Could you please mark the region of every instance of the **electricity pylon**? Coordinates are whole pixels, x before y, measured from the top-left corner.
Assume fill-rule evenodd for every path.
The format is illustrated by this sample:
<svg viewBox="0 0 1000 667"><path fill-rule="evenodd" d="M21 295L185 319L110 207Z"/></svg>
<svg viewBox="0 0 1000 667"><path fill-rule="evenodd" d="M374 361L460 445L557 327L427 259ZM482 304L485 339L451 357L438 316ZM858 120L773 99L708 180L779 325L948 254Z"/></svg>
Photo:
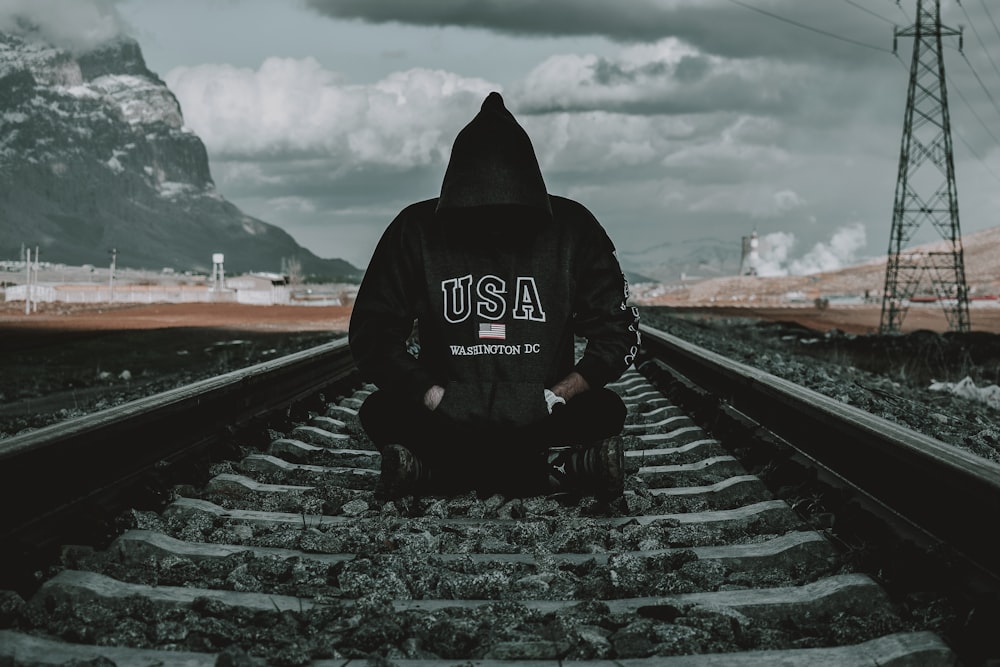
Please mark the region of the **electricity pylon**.
<svg viewBox="0 0 1000 667"><path fill-rule="evenodd" d="M924 273L928 273L934 294L943 306L951 331L966 332L970 330L968 299L960 225L942 46L942 37L959 35L961 51L961 31L942 26L940 16L940 0L917 0L917 13L914 25L894 32L894 53L897 37L914 37L914 43L893 213L880 326L880 333L899 333L911 298L915 296ZM929 222L939 233L944 242L924 253L906 249L920 226Z"/></svg>

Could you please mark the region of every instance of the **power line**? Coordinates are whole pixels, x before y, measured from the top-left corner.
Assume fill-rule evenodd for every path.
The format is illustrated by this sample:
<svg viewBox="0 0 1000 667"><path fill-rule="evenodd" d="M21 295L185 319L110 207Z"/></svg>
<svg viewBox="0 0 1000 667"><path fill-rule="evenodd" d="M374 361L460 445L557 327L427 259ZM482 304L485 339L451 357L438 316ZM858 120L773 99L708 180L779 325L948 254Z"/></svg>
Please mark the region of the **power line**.
<svg viewBox="0 0 1000 667"><path fill-rule="evenodd" d="M985 0L981 0L983 7L984 11L989 19L995 30L1000 37L1000 27L994 19L989 10L986 4Z"/></svg>
<svg viewBox="0 0 1000 667"><path fill-rule="evenodd" d="M899 1L900 0L889 0L889 2L895 6L899 11L907 20L908 24L912 22L910 18L906 13Z"/></svg>
<svg viewBox="0 0 1000 667"><path fill-rule="evenodd" d="M843 0L848 4L877 18L891 25L895 25L895 22L859 4L853 0Z"/></svg>
<svg viewBox="0 0 1000 667"><path fill-rule="evenodd" d="M949 75L947 81L950 90L956 93L984 129L992 138L996 143L1000 144L1000 138L997 137L956 85ZM958 137L972 155L984 168L988 172L1000 183L1000 176L992 168L978 153L972 145L967 141L963 135L959 131ZM908 68L905 62L896 53L896 59L905 70Z"/></svg>
<svg viewBox="0 0 1000 667"><path fill-rule="evenodd" d="M983 49L986 55L997 74L1000 75L1000 69L990 53L990 51L987 47L976 28L975 22L972 20L964 6L959 3L963 13L967 19L977 40Z"/></svg>
<svg viewBox="0 0 1000 667"><path fill-rule="evenodd" d="M990 91L972 65L972 64L964 53L962 53L963 58L969 66L970 69L991 102L996 110L1000 115L1000 107Z"/></svg>
<svg viewBox="0 0 1000 667"><path fill-rule="evenodd" d="M985 169L989 173L1000 183L1000 177L982 157L978 153L975 149L965 138L959 131L958 137L969 151ZM966 99L959 89L953 85L950 78L948 80L952 90L956 92L987 132L991 136L995 142L1000 143L1000 141L992 131L983 121L976 111Z"/></svg>
<svg viewBox="0 0 1000 667"><path fill-rule="evenodd" d="M975 150L960 132L957 132L958 137L970 152L990 175L1000 183L1000 176L992 168Z"/></svg>
<svg viewBox="0 0 1000 667"><path fill-rule="evenodd" d="M730 2L769 17L815 33L866 48L882 52L891 53L890 50L848 38L817 28L799 22L773 13L754 6L740 0L728 0Z"/></svg>
<svg viewBox="0 0 1000 667"><path fill-rule="evenodd" d="M955 85L950 77L948 77L949 84L954 91L966 105L988 134L1000 145L1000 140L993 132L988 125L984 122L982 118L961 92L961 90Z"/></svg>
<svg viewBox="0 0 1000 667"><path fill-rule="evenodd" d="M771 18L818 34L873 50L892 54L904 68L908 69L898 54L893 51L845 37L820 29L799 22L752 5L741 0L729 0L729 2ZM949 83L986 131L996 143L1000 144L1000 140L983 120L957 87L950 83L949 77ZM1000 182L1000 178L960 133L959 138L969 151L984 167L995 178ZM962 54L977 80L993 104L994 108L1000 113L1000 107L964 53ZM860 5L853 0L844 0L849 4L890 24L895 25L893 21L867 8ZM888 0L910 21L908 16L898 0ZM1000 27L986 11L994 27L1000 36ZM982 40L976 31L977 38L987 52ZM997 67L990 56L990 61Z"/></svg>

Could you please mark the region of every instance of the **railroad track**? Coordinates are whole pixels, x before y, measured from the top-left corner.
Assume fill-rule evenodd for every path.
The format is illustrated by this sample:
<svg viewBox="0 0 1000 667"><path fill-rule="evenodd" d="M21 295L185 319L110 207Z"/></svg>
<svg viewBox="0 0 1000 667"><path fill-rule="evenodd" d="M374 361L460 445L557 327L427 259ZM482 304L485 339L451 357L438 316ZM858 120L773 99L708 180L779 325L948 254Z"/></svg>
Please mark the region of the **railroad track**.
<svg viewBox="0 0 1000 667"><path fill-rule="evenodd" d="M654 665L975 665L995 659L996 546L980 535L999 517L1000 468L956 454L938 444L645 328L643 358L613 387L630 407L624 438L629 473L624 497L605 504L592 498L475 496L411 498L386 503L373 498L380 458L357 424L356 409L373 387L360 384L342 341L65 425L0 441L3 519L0 660L42 665L105 658L117 664L341 664L376 659L411 665L560 663ZM929 481L950 498L935 508L918 492ZM885 552L905 553L906 569Z"/></svg>

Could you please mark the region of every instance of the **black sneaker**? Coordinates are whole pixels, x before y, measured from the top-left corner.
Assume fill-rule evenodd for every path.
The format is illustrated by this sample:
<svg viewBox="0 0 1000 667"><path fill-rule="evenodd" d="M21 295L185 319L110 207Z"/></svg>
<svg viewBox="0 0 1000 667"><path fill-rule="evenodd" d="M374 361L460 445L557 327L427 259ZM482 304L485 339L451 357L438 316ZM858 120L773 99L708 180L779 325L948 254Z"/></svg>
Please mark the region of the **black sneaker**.
<svg viewBox="0 0 1000 667"><path fill-rule="evenodd" d="M620 496L624 491L624 452L620 437L612 437L582 448L570 447L550 448L547 459L550 491L586 495L593 495L603 499L610 499Z"/></svg>
<svg viewBox="0 0 1000 667"><path fill-rule="evenodd" d="M384 447L381 452L381 470L376 495L389 499L393 499L416 493L426 481L427 472L418 458L408 449L401 445L391 444Z"/></svg>

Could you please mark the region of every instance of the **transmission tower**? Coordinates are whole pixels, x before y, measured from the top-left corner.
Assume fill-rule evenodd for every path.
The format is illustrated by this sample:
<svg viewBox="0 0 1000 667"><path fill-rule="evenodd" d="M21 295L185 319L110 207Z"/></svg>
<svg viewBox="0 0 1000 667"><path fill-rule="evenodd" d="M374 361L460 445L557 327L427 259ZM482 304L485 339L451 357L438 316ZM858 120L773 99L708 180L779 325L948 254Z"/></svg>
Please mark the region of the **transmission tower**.
<svg viewBox="0 0 1000 667"><path fill-rule="evenodd" d="M942 46L942 37L959 35L961 51L961 31L942 26L940 16L940 0L917 0L917 14L914 26L894 31L894 52L897 37L913 37L914 41L896 189L880 326L880 333L899 333L911 298L915 296L924 274L929 274L933 293L943 306L950 330L964 332L970 331L968 298L959 220L958 205ZM944 242L922 252L907 249L917 230L926 223L933 225Z"/></svg>

